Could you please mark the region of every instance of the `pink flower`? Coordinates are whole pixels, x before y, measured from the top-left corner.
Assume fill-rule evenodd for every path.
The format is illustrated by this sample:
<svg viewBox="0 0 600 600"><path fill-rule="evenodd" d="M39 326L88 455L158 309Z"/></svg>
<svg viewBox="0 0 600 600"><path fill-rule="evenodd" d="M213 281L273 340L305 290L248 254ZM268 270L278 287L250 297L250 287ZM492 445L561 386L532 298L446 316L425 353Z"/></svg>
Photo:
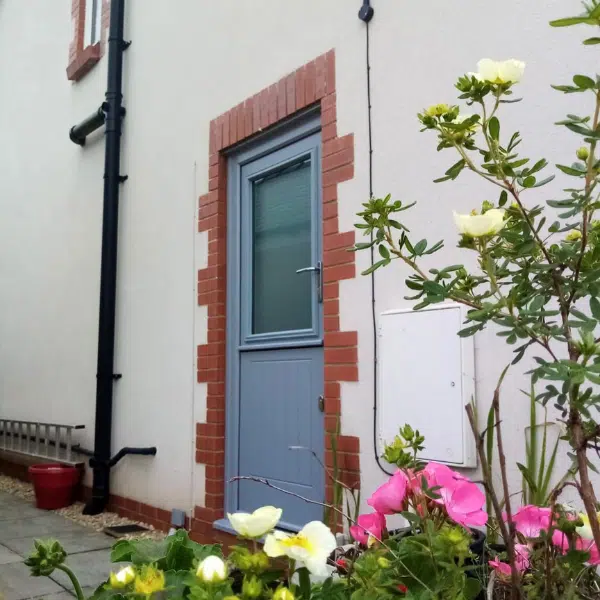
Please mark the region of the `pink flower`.
<svg viewBox="0 0 600 600"><path fill-rule="evenodd" d="M596 565L600 564L600 552L593 540L584 539L579 536L575 536L575 549L581 551L589 552L590 556L588 563L591 565ZM554 530L552 537L553 544L565 555L570 549L569 541L566 535L559 530Z"/></svg>
<svg viewBox="0 0 600 600"><path fill-rule="evenodd" d="M528 546L523 544L515 544L515 561L518 572L521 574L527 570L530 567L529 556L530 551ZM509 564L498 560L498 557L488 562L489 566L492 567L501 578L510 578L511 574L511 568Z"/></svg>
<svg viewBox="0 0 600 600"><path fill-rule="evenodd" d="M375 511L384 515L397 513L403 511L407 489L408 479L404 472L399 470L385 483L378 488L367 501L367 504L371 506Z"/></svg>
<svg viewBox="0 0 600 600"><path fill-rule="evenodd" d="M357 524L350 527L350 533L355 540L364 545L367 545L370 535L380 540L382 539L383 533L386 526L386 520L384 515L378 512L368 514L363 514L358 517Z"/></svg>
<svg viewBox="0 0 600 600"><path fill-rule="evenodd" d="M444 506L449 517L457 523L466 527L473 526L481 526L487 523L488 515L482 508L485 503L485 496L478 486L462 475L441 464L430 462L425 468L423 473L430 487L439 487L435 492L441 496L433 501Z"/></svg>
<svg viewBox="0 0 600 600"><path fill-rule="evenodd" d="M527 545L523 544L515 544L515 554L516 564L517 568L521 573L527 570L530 566L529 555L530 557L530 549Z"/></svg>
<svg viewBox="0 0 600 600"><path fill-rule="evenodd" d="M524 537L531 539L539 538L542 531L548 530L550 526L551 512L550 508L543 508L532 505L527 505L520 508L513 517L513 522L517 531L521 533Z"/></svg>
<svg viewBox="0 0 600 600"><path fill-rule="evenodd" d="M511 576L511 568L509 564L501 561L497 558L489 561L488 563L491 568L495 570L498 575L502 578L506 578Z"/></svg>

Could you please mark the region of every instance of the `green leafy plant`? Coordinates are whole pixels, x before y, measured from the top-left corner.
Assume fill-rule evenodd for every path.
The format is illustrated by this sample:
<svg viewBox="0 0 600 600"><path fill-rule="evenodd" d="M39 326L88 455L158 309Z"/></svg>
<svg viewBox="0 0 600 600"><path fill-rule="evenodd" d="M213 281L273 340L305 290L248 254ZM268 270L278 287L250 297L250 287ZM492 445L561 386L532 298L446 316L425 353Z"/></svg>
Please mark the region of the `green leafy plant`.
<svg viewBox="0 0 600 600"><path fill-rule="evenodd" d="M557 488L550 490L550 480L556 457L555 449L539 453L531 438L525 463L520 465L529 499L556 506L557 496L568 483L580 493L594 546L588 548L591 557L600 546L600 521L597 516L598 500L590 475L593 466L587 454L600 448L600 426L597 417L600 404L600 340L600 221L595 218L600 205L600 161L597 148L600 137L600 75L576 73L569 84L553 85L558 92L583 95L589 102L589 115L568 114L557 125L575 134L574 161L556 165L556 169L573 181L558 199L548 199L545 207L527 202L529 190L546 186L555 176L545 174L549 162L544 158L529 158L520 153L521 134L507 129L500 119L508 104L521 100L512 96L526 65L516 60L497 62L485 58L478 65L478 73L467 73L457 80L458 99L474 112L465 114L459 105L437 104L422 111L418 116L423 131L436 135L438 151L455 154L457 159L436 182L453 181L468 171L489 183L498 194L494 201L486 200L470 214L453 214L460 236L459 247L475 254L477 266L474 270L458 264L426 269L422 258L440 251L444 242L416 238L400 220L401 213L413 206L387 196L366 201L357 225L370 239L355 246L357 250L375 246L381 258L364 272L370 273L398 259L412 270L405 283L418 310L450 299L469 308L459 336L469 337L492 325L506 342L515 347L510 369L529 351L536 363L530 374L532 385L541 384L545 387L535 400L554 407L565 422L565 439L571 447L573 481L562 480ZM480 434L472 405L467 407L484 473L485 485L510 562L510 598L521 598L524 592L515 549L517 529L513 517L501 428L500 387L506 368L495 391L486 430ZM575 25L600 26L600 2L594 0L584 5L584 14L551 22L556 28ZM502 487L501 496L495 492L491 466L496 455ZM585 38L585 46L598 45L600 38Z"/></svg>
<svg viewBox="0 0 600 600"><path fill-rule="evenodd" d="M533 384L528 395L530 400L530 422L528 431L526 435L526 464L516 463L523 476L523 504L534 504L538 506L549 506L551 489L550 485L554 469L560 441L558 437L552 447L548 448L548 431L547 410L544 406L544 420L540 426L537 421L537 403ZM541 445L538 453L538 432L540 428L542 433Z"/></svg>

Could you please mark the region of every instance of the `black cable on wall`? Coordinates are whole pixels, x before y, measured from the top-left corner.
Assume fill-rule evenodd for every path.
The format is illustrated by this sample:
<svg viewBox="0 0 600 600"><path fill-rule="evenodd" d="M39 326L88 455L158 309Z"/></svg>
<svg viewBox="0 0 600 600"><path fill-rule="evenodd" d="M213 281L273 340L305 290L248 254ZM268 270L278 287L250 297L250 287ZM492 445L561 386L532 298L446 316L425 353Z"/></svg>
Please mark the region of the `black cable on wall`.
<svg viewBox="0 0 600 600"><path fill-rule="evenodd" d="M370 43L370 22L374 15L374 10L370 4L370 0L364 0L358 16L365 24L366 83L367 103L368 139L368 163L369 197L373 199L373 146L372 123L371 84ZM381 471L388 475L393 475L382 462L378 453L377 442L378 383L378 346L375 271L370 273L371 292L371 308L373 343L373 447L376 462ZM375 261L374 246L370 247L370 256L371 266ZM371 242L374 237L371 232Z"/></svg>

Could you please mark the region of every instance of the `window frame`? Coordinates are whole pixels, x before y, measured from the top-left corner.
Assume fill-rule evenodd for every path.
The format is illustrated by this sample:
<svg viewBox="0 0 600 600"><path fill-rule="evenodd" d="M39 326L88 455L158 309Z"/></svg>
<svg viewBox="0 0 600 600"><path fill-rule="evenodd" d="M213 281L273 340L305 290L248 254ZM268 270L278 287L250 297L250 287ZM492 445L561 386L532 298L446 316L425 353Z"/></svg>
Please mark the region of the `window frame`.
<svg viewBox="0 0 600 600"><path fill-rule="evenodd" d="M100 42L101 38L102 8L102 0L85 0L85 14L84 37L84 48L88 46L92 46Z"/></svg>

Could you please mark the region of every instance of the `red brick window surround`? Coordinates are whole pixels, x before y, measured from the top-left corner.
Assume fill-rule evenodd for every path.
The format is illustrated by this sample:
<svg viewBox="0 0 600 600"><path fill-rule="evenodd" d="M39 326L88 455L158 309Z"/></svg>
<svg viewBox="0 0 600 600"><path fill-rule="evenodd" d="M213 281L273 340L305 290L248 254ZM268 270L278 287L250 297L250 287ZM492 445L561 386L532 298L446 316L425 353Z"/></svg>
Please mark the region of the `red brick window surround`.
<svg viewBox="0 0 600 600"><path fill-rule="evenodd" d="M66 70L68 79L72 81L79 81L103 56L106 44L106 34L109 18L109 0L96 0L100 5L100 22L97 26L96 31L100 30L100 39L92 43L87 43L86 36L86 11L92 10L95 0L72 0L71 14L73 26L73 38L69 47L69 62Z"/></svg>
<svg viewBox="0 0 600 600"><path fill-rule="evenodd" d="M354 142L353 133L338 137L337 126L335 72L335 54L332 49L216 118L210 123L208 190L199 200L199 232L208 232L208 267L198 270L198 304L208 308L207 342L197 348L197 381L207 385L207 422L196 424L196 462L206 464L204 506L196 506L192 521L192 536L199 541L221 540L223 535L213 530L213 523L224 516L225 468L225 441L226 279L227 259L226 255L227 163L224 150L292 116L299 111L315 105L320 106L322 151L322 188L324 296L325 461L328 468L334 464L330 437L336 433L341 412L341 382L358 381L357 331L340 331L339 290L341 280L354 278L356 274L354 253L346 251L354 244L355 231L340 232L338 221L338 184L354 177ZM359 455L359 439L353 436L337 435L338 463L343 481L355 488L360 484ZM333 486L330 478L326 476L326 501L333 501Z"/></svg>

